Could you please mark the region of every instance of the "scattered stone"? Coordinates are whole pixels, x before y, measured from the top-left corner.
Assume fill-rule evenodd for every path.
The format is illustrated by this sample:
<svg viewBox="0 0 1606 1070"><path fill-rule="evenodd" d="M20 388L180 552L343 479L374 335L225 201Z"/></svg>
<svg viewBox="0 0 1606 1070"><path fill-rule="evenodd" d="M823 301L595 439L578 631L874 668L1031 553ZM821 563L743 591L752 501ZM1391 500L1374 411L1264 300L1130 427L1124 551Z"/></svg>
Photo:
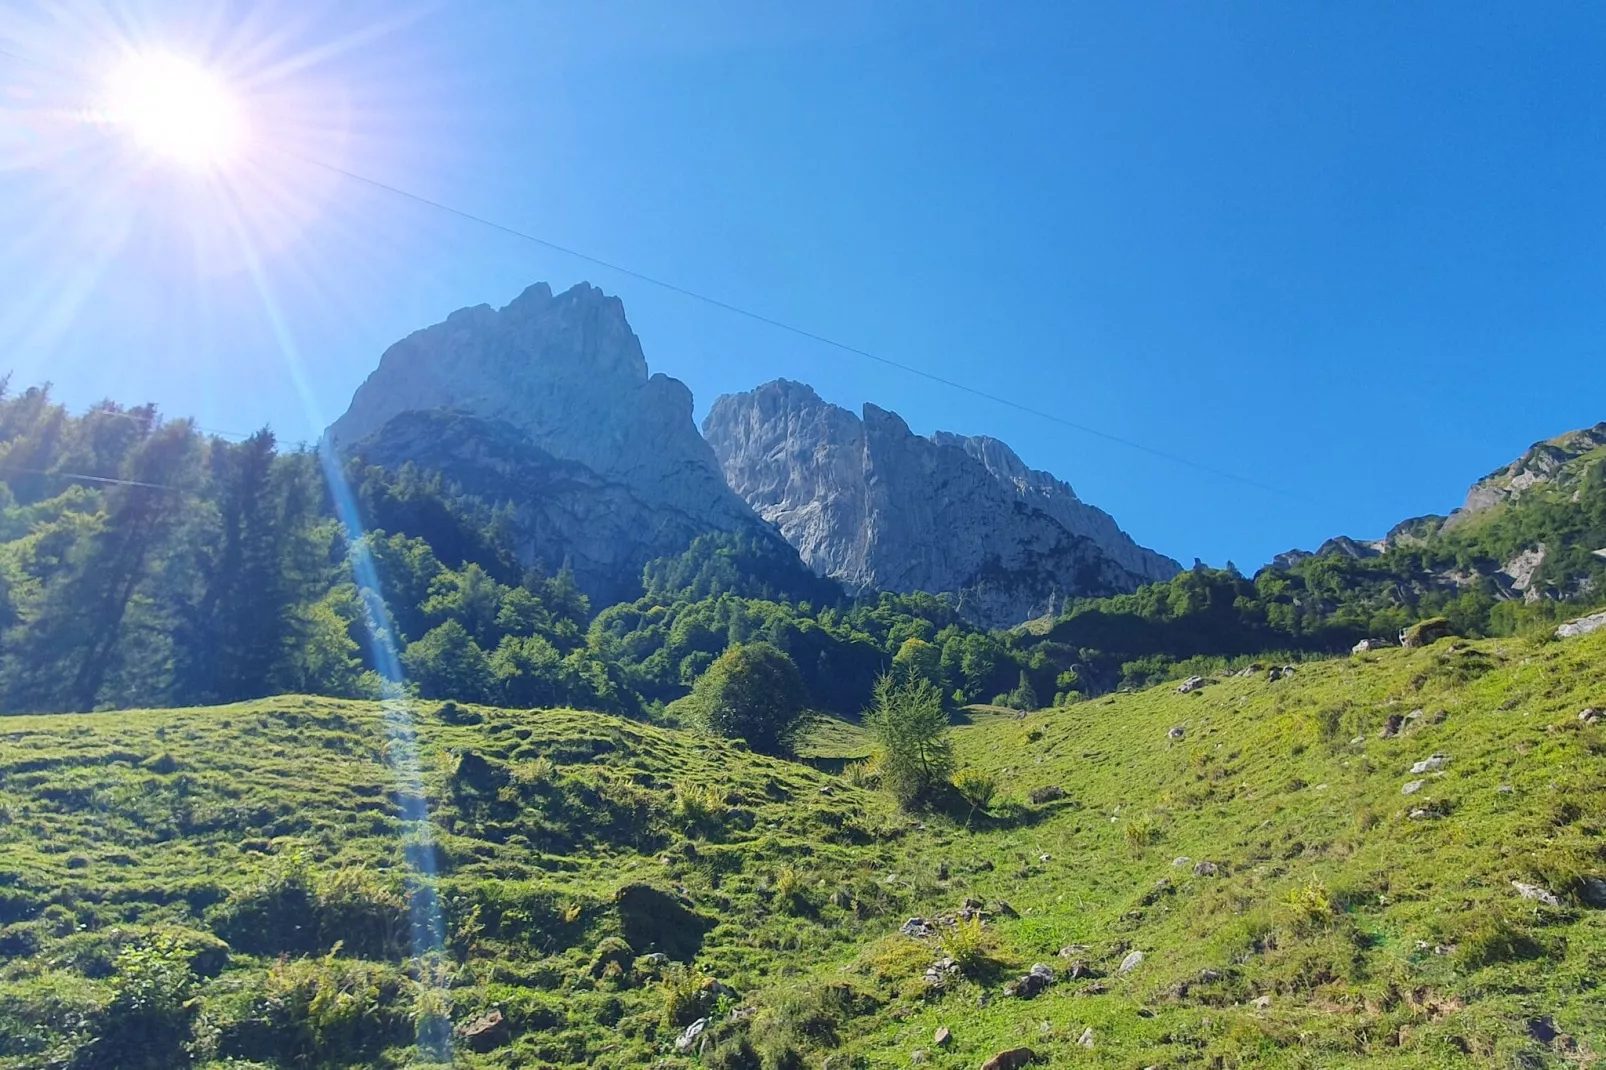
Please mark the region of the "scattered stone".
<svg viewBox="0 0 1606 1070"><path fill-rule="evenodd" d="M1599 909L1606 909L1606 879L1593 876L1586 876L1581 879L1581 887L1578 893L1580 899L1588 906Z"/></svg>
<svg viewBox="0 0 1606 1070"><path fill-rule="evenodd" d="M1009 982L1004 989L1004 995L1024 999L1032 998L1054 983L1054 971L1044 963L1035 963L1027 973L1015 981Z"/></svg>
<svg viewBox="0 0 1606 1070"><path fill-rule="evenodd" d="M818 793L823 796L829 796L833 794L833 788L829 785L825 785L818 788Z"/></svg>
<svg viewBox="0 0 1606 1070"><path fill-rule="evenodd" d="M1090 945L1076 944L1070 944L1061 948L1058 953L1060 958L1073 959L1085 955L1090 949Z"/></svg>
<svg viewBox="0 0 1606 1070"><path fill-rule="evenodd" d="M1092 977L1094 973L1091 966L1085 961L1081 959L1072 959L1063 969L1064 975L1067 979L1076 980Z"/></svg>
<svg viewBox="0 0 1606 1070"><path fill-rule="evenodd" d="M934 1032L933 1042L934 1046L941 1048L949 1046L952 1042L952 1034L950 1029L945 1026L941 1026Z"/></svg>
<svg viewBox="0 0 1606 1070"><path fill-rule="evenodd" d="M1138 950L1134 950L1125 957L1118 968L1118 972L1124 974L1129 972L1134 969L1144 961L1145 956L1143 952Z"/></svg>
<svg viewBox="0 0 1606 1070"><path fill-rule="evenodd" d="M1379 739L1385 739L1392 738L1398 735L1400 728L1403 723L1403 717L1396 713L1389 715L1384 726L1379 732Z"/></svg>
<svg viewBox="0 0 1606 1070"><path fill-rule="evenodd" d="M1093 1049L1095 1046L1094 1034L1091 1027L1085 1028L1078 1041L1078 1044L1085 1049Z"/></svg>
<svg viewBox="0 0 1606 1070"><path fill-rule="evenodd" d="M910 1059L911 1064L923 1064L929 1062L929 1052L925 1049L916 1049L911 1052Z"/></svg>
<svg viewBox="0 0 1606 1070"><path fill-rule="evenodd" d="M1527 1025L1528 1033L1533 1039L1542 1044L1549 1045L1555 1040L1558 1034L1550 1017L1546 1016L1530 1020Z"/></svg>
<svg viewBox="0 0 1606 1070"><path fill-rule="evenodd" d="M1412 820L1426 820L1440 816L1433 811L1423 808L1418 808L1410 811L1408 816Z"/></svg>
<svg viewBox="0 0 1606 1070"><path fill-rule="evenodd" d="M936 961L926 969L924 976L925 983L932 988L943 988L960 973L960 968L957 962L950 957L945 957Z"/></svg>
<svg viewBox="0 0 1606 1070"><path fill-rule="evenodd" d="M1007 902L1002 900L997 900L992 903L991 908L992 912L1001 916L1012 918L1017 918L1021 915Z"/></svg>
<svg viewBox="0 0 1606 1070"><path fill-rule="evenodd" d="M1263 995L1253 1000L1253 1005L1258 1009L1268 1009L1272 1001L1270 995Z"/></svg>
<svg viewBox="0 0 1606 1070"><path fill-rule="evenodd" d="M1514 794L1514 788L1510 785L1506 784L1502 784L1497 787L1496 791L1501 794Z"/></svg>
<svg viewBox="0 0 1606 1070"><path fill-rule="evenodd" d="M510 1028L501 1011L496 1009L492 1010L457 1029L458 1036L469 1049L477 1053L486 1053L508 1043L511 1039Z"/></svg>
<svg viewBox="0 0 1606 1070"><path fill-rule="evenodd" d="M1050 861L1052 856L1048 853L1042 853L1038 859L1040 863L1045 863Z"/></svg>
<svg viewBox="0 0 1606 1070"><path fill-rule="evenodd" d="M1173 860L1172 865L1174 867L1181 867L1189 864L1192 860L1187 856L1180 856Z"/></svg>
<svg viewBox="0 0 1606 1070"><path fill-rule="evenodd" d="M1199 981L1206 984L1213 983L1220 980L1222 976L1221 972L1211 968L1204 968L1199 975Z"/></svg>
<svg viewBox="0 0 1606 1070"><path fill-rule="evenodd" d="M707 1017L698 1019L691 1023L675 1041L674 1046L677 1052L683 1054L690 1051L709 1024Z"/></svg>
<svg viewBox="0 0 1606 1070"><path fill-rule="evenodd" d="M1208 861L1200 861L1194 865L1192 872L1196 876L1217 876L1219 873L1219 867L1216 863Z"/></svg>
<svg viewBox="0 0 1606 1070"><path fill-rule="evenodd" d="M1414 780L1405 784L1402 789L1402 794L1409 796L1414 794L1421 790L1426 781L1418 780Z"/></svg>
<svg viewBox="0 0 1606 1070"><path fill-rule="evenodd" d="M1037 1060L1036 1053L1027 1046L1002 1051L996 1054L981 1066L981 1070L1018 1070Z"/></svg>
<svg viewBox="0 0 1606 1070"><path fill-rule="evenodd" d="M1606 712L1597 707L1590 707L1583 710L1578 716L1578 720L1587 725L1592 725L1600 723L1603 718L1606 718Z"/></svg>
<svg viewBox="0 0 1606 1070"><path fill-rule="evenodd" d="M1059 785L1049 785L1030 790L1028 797L1030 802L1038 805L1065 797L1065 791Z"/></svg>
<svg viewBox="0 0 1606 1070"><path fill-rule="evenodd" d="M1272 667L1267 673L1267 683L1273 683L1278 681L1283 678L1283 673L1281 669L1277 667Z"/></svg>
<svg viewBox="0 0 1606 1070"><path fill-rule="evenodd" d="M1606 627L1606 612L1602 612L1569 621L1559 626L1556 630L1555 634L1557 638L1572 638L1590 634Z"/></svg>
<svg viewBox="0 0 1606 1070"><path fill-rule="evenodd" d="M936 930L927 920L919 916L910 917L900 928L899 932L912 938L927 938L935 935Z"/></svg>
<svg viewBox="0 0 1606 1070"><path fill-rule="evenodd" d="M1446 755L1436 754L1428 758L1415 763L1409 771L1413 774L1419 774L1437 771L1443 768L1449 759Z"/></svg>
<svg viewBox="0 0 1606 1070"><path fill-rule="evenodd" d="M1541 887L1513 880L1512 885L1523 899L1533 900L1547 906L1556 907L1562 906L1559 898L1549 891Z"/></svg>
<svg viewBox="0 0 1606 1070"><path fill-rule="evenodd" d="M1354 738L1350 741L1350 745L1355 746L1363 745L1366 741L1366 737L1363 735Z"/></svg>
<svg viewBox="0 0 1606 1070"><path fill-rule="evenodd" d="M648 969L657 969L667 965L669 958L667 954L660 952L652 952L636 957L635 964Z"/></svg>
<svg viewBox="0 0 1606 1070"><path fill-rule="evenodd" d="M1180 726L1175 726L1168 730L1167 737L1173 741L1180 741L1184 739L1185 735L1185 729Z"/></svg>
<svg viewBox="0 0 1606 1070"><path fill-rule="evenodd" d="M1360 654L1381 649L1388 645L1386 640L1378 639L1364 639L1356 643L1352 648L1352 654Z"/></svg>
<svg viewBox="0 0 1606 1070"><path fill-rule="evenodd" d="M1187 694L1200 689L1207 685L1208 681L1204 677L1195 675L1187 678L1177 689L1177 693L1182 694Z"/></svg>

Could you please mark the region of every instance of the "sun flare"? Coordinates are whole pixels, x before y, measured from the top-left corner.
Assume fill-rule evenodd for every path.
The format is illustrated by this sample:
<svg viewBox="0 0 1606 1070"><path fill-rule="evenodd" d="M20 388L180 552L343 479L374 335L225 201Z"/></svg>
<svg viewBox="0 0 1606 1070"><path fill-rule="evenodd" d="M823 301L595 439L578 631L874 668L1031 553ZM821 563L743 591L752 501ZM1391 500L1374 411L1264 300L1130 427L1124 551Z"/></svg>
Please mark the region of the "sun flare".
<svg viewBox="0 0 1606 1070"><path fill-rule="evenodd" d="M113 127L122 130L137 146L155 156L197 171L216 171L229 165L239 154L246 139L246 122L238 100L220 77L190 60L164 53L132 55L112 71L107 84L106 117Z"/></svg>

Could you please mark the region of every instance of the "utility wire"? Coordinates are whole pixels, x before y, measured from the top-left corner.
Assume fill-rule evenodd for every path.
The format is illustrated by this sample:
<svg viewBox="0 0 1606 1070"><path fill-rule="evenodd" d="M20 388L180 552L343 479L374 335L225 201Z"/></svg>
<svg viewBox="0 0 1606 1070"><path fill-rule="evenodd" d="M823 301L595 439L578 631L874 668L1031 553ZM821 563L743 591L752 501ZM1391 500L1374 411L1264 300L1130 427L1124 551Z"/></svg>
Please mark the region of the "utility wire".
<svg viewBox="0 0 1606 1070"><path fill-rule="evenodd" d="M178 486L68 472L53 472L45 470L28 468L2 468L0 472L0 479L23 474L36 475L54 478L89 481L98 483L177 491L183 491Z"/></svg>
<svg viewBox="0 0 1606 1070"><path fill-rule="evenodd" d="M1017 411L1179 465L1286 498L1308 502L1303 495L1099 429L838 340L599 257L374 178L282 148L269 150L344 178L534 244L747 319ZM0 48L0 55L47 69L56 68Z"/></svg>
<svg viewBox="0 0 1606 1070"><path fill-rule="evenodd" d="M1277 495L1303 501L1307 499L1293 492L1133 440L1119 436L884 356L593 255L353 171L285 150L277 150L282 154L331 173L589 263L704 304L971 395L1013 410L1193 469Z"/></svg>

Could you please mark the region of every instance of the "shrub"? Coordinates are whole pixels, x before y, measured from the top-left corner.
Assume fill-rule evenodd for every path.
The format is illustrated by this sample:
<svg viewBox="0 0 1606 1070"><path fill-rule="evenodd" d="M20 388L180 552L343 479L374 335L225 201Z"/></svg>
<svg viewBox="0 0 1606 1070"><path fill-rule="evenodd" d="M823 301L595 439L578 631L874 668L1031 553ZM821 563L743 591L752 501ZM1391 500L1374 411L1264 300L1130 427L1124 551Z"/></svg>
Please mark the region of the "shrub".
<svg viewBox="0 0 1606 1070"><path fill-rule="evenodd" d="M1329 928L1338 911L1333 897L1324 883L1318 878L1313 877L1304 884L1289 890L1284 896L1282 901L1297 931L1309 932Z"/></svg>
<svg viewBox="0 0 1606 1070"><path fill-rule="evenodd" d="M662 1017L665 1024L674 1029L682 1029L704 1015L712 1008L711 977L692 967L676 964L667 969L658 985L662 1004Z"/></svg>
<svg viewBox="0 0 1606 1070"><path fill-rule="evenodd" d="M986 936L981 918L977 916L967 919L960 919L952 927L941 932L939 936L939 944L943 954L953 959L963 973L973 976L988 961Z"/></svg>
<svg viewBox="0 0 1606 1070"><path fill-rule="evenodd" d="M958 771L952 779L952 785L959 795L975 809L986 810L995 795L997 786L995 778L990 774L974 769L967 768Z"/></svg>
<svg viewBox="0 0 1606 1070"><path fill-rule="evenodd" d="M772 883L775 905L785 913L795 913L805 910L808 905L806 894L808 876L794 866L785 865L775 871Z"/></svg>
<svg viewBox="0 0 1606 1070"><path fill-rule="evenodd" d="M1153 818L1143 815L1134 815L1125 822L1122 829L1124 841L1136 852L1140 852L1160 839L1160 828Z"/></svg>
<svg viewBox="0 0 1606 1070"><path fill-rule="evenodd" d="M196 981L189 965L190 951L176 938L161 935L148 942L125 948L118 956L116 973L112 980L113 998L106 1011L100 1038L94 1047L94 1065L161 1070L188 1062L183 1045L189 1038L193 1007L188 1000Z"/></svg>
<svg viewBox="0 0 1606 1070"><path fill-rule="evenodd" d="M676 787L672 813L675 822L683 828L698 829L718 824L727 809L724 793L715 787L683 784Z"/></svg>
<svg viewBox="0 0 1606 1070"><path fill-rule="evenodd" d="M875 683L873 707L864 716L864 726L879 745L882 781L902 806L911 806L949 779L954 763L947 716L943 709L941 692L927 680L911 677L900 683L893 676L884 674Z"/></svg>
<svg viewBox="0 0 1606 1070"><path fill-rule="evenodd" d="M805 689L800 673L790 657L769 643L755 643L730 646L699 679L684 706L689 720L703 730L719 736L744 739L753 750L771 754L789 754L800 731L806 726Z"/></svg>

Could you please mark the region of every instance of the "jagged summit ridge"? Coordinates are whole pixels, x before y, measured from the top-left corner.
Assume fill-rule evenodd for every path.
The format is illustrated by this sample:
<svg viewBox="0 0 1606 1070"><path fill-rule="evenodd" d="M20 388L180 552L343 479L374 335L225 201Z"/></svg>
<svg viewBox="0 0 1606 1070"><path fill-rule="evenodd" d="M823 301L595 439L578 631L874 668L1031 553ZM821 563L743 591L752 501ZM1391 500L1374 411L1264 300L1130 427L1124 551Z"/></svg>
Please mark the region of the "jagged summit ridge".
<svg viewBox="0 0 1606 1070"><path fill-rule="evenodd" d="M866 403L861 416L825 401L809 386L784 379L716 400L702 426L729 483L763 518L775 524L811 567L854 588L955 593L970 616L993 626L1012 625L1053 610L1067 597L1121 592L1175 574L1178 564L1134 543L1108 515L1080 501L1066 482L1026 467L1008 446L994 439L939 433L928 438L914 434L897 413Z"/></svg>
<svg viewBox="0 0 1606 1070"><path fill-rule="evenodd" d="M560 294L538 282L499 310L483 304L458 311L390 346L325 438L340 451L363 450L374 462L393 467L412 460L436 470L490 502L510 502L524 527L529 556L552 568L571 558L582 586L599 600L634 596L646 561L681 551L700 533L764 528L750 508L726 486L712 451L692 420L692 395L683 382L651 372L620 301L583 282ZM419 413L453 414L453 419L419 420Z"/></svg>

